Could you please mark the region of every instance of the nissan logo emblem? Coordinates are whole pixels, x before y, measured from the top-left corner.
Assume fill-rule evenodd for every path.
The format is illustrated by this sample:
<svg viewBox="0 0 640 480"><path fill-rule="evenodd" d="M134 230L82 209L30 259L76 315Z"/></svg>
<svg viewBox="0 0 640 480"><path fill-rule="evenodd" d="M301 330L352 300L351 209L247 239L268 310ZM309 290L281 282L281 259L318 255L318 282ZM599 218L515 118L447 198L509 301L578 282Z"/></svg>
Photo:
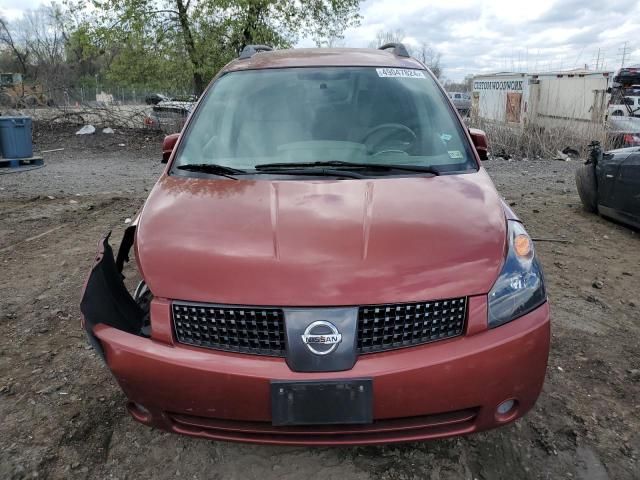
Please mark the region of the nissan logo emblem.
<svg viewBox="0 0 640 480"><path fill-rule="evenodd" d="M303 341L311 352L317 355L327 355L334 351L338 346L342 339L342 336L335 326L331 323L327 321L315 321L308 326L301 337Z"/></svg>

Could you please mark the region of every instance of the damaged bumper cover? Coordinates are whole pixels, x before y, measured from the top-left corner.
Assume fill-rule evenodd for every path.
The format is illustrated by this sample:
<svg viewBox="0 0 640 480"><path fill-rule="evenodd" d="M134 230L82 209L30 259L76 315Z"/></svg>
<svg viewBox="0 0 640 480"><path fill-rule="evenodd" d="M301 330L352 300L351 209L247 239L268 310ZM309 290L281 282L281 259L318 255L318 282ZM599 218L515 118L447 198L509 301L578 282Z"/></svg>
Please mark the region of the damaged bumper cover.
<svg viewBox="0 0 640 480"><path fill-rule="evenodd" d="M87 334L89 341L104 360L104 351L100 342L94 334L94 327L100 323L134 335L140 335L142 328L145 313L130 294L125 286L122 271L135 236L135 226L130 226L126 231L116 259L109 243L110 232L102 238L98 245L98 250L93 267L85 284L80 306L82 317L82 324Z"/></svg>
<svg viewBox="0 0 640 480"><path fill-rule="evenodd" d="M206 439L288 445L368 445L423 440L467 434L494 428L519 418L533 407L543 385L547 363L550 332L548 303L514 321L494 329L487 329L487 296L482 295L470 297L468 324L470 329L465 336L437 343L361 357L352 369L328 374L333 381L369 377L375 386L372 423L360 425L276 426L272 423L271 392L273 380L294 382L318 379L315 375L292 371L283 358L258 356L203 349L177 343L172 332L171 300L155 297L151 306L151 338L143 334L145 313L124 286L122 271L135 237L135 227L129 227L116 258L106 236L100 241L95 263L87 280L81 304L83 325L92 344L100 354L128 399L127 408L136 421L167 431ZM514 408L506 414L497 414L496 407L509 399L514 401Z"/></svg>

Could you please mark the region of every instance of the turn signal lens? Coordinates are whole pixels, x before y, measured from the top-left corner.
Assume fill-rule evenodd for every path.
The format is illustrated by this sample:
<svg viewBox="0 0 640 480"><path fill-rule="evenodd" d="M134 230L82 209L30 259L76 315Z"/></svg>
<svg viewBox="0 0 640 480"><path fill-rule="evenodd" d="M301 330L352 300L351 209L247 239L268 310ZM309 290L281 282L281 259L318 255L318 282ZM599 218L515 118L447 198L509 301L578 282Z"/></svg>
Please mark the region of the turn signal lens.
<svg viewBox="0 0 640 480"><path fill-rule="evenodd" d="M530 238L526 235L522 234L519 234L515 236L513 244L514 250L518 257L529 257L532 251L532 247Z"/></svg>

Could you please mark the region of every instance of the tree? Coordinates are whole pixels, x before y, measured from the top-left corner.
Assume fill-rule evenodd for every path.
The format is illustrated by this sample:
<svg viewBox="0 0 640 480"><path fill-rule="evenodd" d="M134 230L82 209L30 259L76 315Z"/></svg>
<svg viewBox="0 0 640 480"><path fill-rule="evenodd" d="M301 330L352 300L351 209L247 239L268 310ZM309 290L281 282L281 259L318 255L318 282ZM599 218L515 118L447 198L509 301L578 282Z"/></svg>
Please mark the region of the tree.
<svg viewBox="0 0 640 480"><path fill-rule="evenodd" d="M35 79L46 80L49 85L62 84L66 69L65 58L65 37L63 32L62 11L59 5L52 3L51 5L41 6L34 10L28 10L23 13L22 17L16 20L13 28L16 33L14 37L27 52L30 60L31 76Z"/></svg>
<svg viewBox="0 0 640 480"><path fill-rule="evenodd" d="M393 31L389 30L389 31L380 30L377 32L375 40L369 43L369 48L378 48L386 44L391 43L402 43L405 37L405 33L399 29Z"/></svg>
<svg viewBox="0 0 640 480"><path fill-rule="evenodd" d="M425 42L422 42L417 48L407 43L405 45L410 55L411 55L426 65L439 80L442 76L441 57L441 53L437 51ZM377 32L375 40L369 42L369 48L378 48L389 43L402 43L405 39L405 35L403 31L399 29L398 30L388 31L381 30Z"/></svg>
<svg viewBox="0 0 640 480"><path fill-rule="evenodd" d="M6 49L8 49L10 53L18 64L22 74L26 76L28 71L29 51L24 45L21 45L16 41L7 21L4 18L0 17L0 44L4 45Z"/></svg>
<svg viewBox="0 0 640 480"><path fill-rule="evenodd" d="M463 82L455 82L451 80L447 79L444 83L445 87L447 91L466 92L471 92L473 89L472 85L473 83L473 75L465 75Z"/></svg>
<svg viewBox="0 0 640 480"><path fill-rule="evenodd" d="M323 39L340 37L345 29L359 21L359 0L122 0L94 0L94 5L102 13L100 33L103 42L128 47L132 41L137 48L147 49L157 47L164 48L172 44L174 57L182 54L186 57L195 90L199 94L205 89L205 80L232 58L248 44L267 43L279 48L292 45L301 35L310 36L320 43ZM135 61L140 56L134 56L128 61Z"/></svg>
<svg viewBox="0 0 640 480"><path fill-rule="evenodd" d="M429 68L436 78L440 79L442 75L441 58L441 53L435 50L426 43L422 42L418 48L413 50L413 56L419 60L423 63Z"/></svg>

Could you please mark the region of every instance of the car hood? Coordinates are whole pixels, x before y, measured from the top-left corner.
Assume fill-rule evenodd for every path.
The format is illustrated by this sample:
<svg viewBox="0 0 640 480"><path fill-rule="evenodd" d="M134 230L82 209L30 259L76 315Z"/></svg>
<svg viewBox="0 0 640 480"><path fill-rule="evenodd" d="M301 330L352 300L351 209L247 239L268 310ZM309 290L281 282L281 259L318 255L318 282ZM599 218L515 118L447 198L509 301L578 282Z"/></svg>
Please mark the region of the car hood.
<svg viewBox="0 0 640 480"><path fill-rule="evenodd" d="M506 223L502 203L486 172L482 169L477 173L431 177L391 177L361 180L239 180L190 178L164 175L151 192L140 217L136 241L137 262L143 276L155 297L240 305L318 306L371 304L433 300L488 293L497 277L505 255Z"/></svg>

